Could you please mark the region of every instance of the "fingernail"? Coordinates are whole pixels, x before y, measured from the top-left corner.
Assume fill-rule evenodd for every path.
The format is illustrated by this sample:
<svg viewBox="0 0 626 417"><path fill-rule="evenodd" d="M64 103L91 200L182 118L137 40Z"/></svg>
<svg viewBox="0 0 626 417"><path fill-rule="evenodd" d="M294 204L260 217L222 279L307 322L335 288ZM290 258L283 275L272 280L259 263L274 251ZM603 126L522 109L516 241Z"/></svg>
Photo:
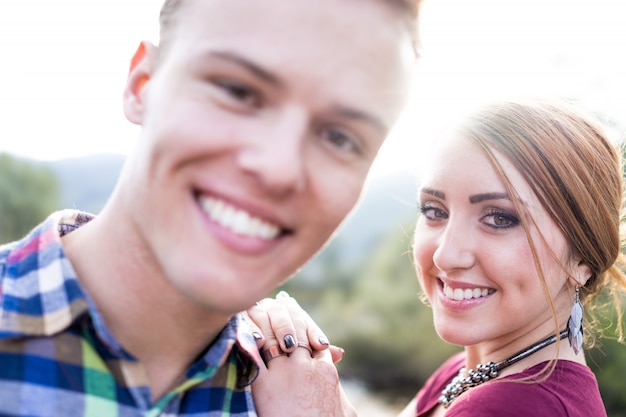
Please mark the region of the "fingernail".
<svg viewBox="0 0 626 417"><path fill-rule="evenodd" d="M290 349L294 347L295 345L295 341L292 335L286 335L284 338L285 347L288 349Z"/></svg>
<svg viewBox="0 0 626 417"><path fill-rule="evenodd" d="M329 342L326 337L322 336L321 335L318 339L319 343L326 346L329 345Z"/></svg>
<svg viewBox="0 0 626 417"><path fill-rule="evenodd" d="M276 298L288 298L290 297L288 293L285 291L280 291L276 296Z"/></svg>
<svg viewBox="0 0 626 417"><path fill-rule="evenodd" d="M260 333L256 332L252 332L254 333L252 334L255 340L259 340L263 338L263 337Z"/></svg>

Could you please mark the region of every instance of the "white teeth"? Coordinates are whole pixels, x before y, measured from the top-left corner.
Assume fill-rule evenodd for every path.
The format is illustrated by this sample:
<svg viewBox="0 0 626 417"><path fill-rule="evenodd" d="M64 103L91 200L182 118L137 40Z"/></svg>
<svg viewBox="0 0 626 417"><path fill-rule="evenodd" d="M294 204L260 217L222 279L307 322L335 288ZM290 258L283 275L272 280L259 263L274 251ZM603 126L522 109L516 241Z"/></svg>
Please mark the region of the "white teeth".
<svg viewBox="0 0 626 417"><path fill-rule="evenodd" d="M200 202L204 210L209 216L213 220L222 226L231 230L237 234L244 236L255 237L271 240L279 235L280 231L279 227L252 216L247 212L229 205L220 200L210 197L204 197L200 196Z"/></svg>
<svg viewBox="0 0 626 417"><path fill-rule="evenodd" d="M454 289L444 284L444 293L447 298L453 300L460 301L466 299L473 299L484 297L488 295L494 291L492 290L478 288L470 289L462 289L458 288Z"/></svg>

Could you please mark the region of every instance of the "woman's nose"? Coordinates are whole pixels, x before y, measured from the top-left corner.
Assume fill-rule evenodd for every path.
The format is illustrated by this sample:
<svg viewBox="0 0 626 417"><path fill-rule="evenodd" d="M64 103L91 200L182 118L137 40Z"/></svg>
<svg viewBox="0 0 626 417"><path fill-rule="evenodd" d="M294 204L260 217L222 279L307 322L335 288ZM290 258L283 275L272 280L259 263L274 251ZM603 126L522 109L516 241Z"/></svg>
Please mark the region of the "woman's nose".
<svg viewBox="0 0 626 417"><path fill-rule="evenodd" d="M441 234L437 237L436 248L433 255L433 261L436 267L443 271L452 271L458 269L464 269L471 268L475 262L473 243L473 237L469 227L462 222L451 217L447 223Z"/></svg>

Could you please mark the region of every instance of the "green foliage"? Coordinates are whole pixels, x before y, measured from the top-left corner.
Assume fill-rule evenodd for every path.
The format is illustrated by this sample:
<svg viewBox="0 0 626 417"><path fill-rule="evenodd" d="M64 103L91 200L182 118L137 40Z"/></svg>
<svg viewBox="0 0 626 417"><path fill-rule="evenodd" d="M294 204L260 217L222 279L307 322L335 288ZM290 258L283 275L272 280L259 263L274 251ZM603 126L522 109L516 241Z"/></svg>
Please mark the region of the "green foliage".
<svg viewBox="0 0 626 417"><path fill-rule="evenodd" d="M0 243L11 241L20 238L30 231L33 227L44 219L49 213L58 207L58 186L56 178L52 172L48 169L30 162L12 157L6 154L0 154Z"/></svg>
<svg viewBox="0 0 626 417"><path fill-rule="evenodd" d="M599 323L606 337L598 341L599 345L586 352L587 362L597 378L601 393L609 416L614 416L623 415L623 410L626 410L626 396L624 396L624 375L626 375L626 347L611 336L617 323L617 313L610 304L605 306L603 315L604 319ZM621 300L623 304L625 300Z"/></svg>

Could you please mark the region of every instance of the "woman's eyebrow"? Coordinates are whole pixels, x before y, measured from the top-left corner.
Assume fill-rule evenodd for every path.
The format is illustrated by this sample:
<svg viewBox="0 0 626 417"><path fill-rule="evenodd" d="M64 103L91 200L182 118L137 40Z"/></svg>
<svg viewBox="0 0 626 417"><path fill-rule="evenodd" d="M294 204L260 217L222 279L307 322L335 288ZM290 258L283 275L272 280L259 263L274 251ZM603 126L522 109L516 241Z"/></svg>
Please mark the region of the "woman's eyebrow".
<svg viewBox="0 0 626 417"><path fill-rule="evenodd" d="M427 187L425 187L420 190L420 193L428 194L441 199L445 201L445 193L435 189Z"/></svg>
<svg viewBox="0 0 626 417"><path fill-rule="evenodd" d="M474 204L479 203L488 200L494 200L505 199L510 200L508 194L504 193L481 193L483 194L478 194L470 196L468 201L472 204Z"/></svg>

